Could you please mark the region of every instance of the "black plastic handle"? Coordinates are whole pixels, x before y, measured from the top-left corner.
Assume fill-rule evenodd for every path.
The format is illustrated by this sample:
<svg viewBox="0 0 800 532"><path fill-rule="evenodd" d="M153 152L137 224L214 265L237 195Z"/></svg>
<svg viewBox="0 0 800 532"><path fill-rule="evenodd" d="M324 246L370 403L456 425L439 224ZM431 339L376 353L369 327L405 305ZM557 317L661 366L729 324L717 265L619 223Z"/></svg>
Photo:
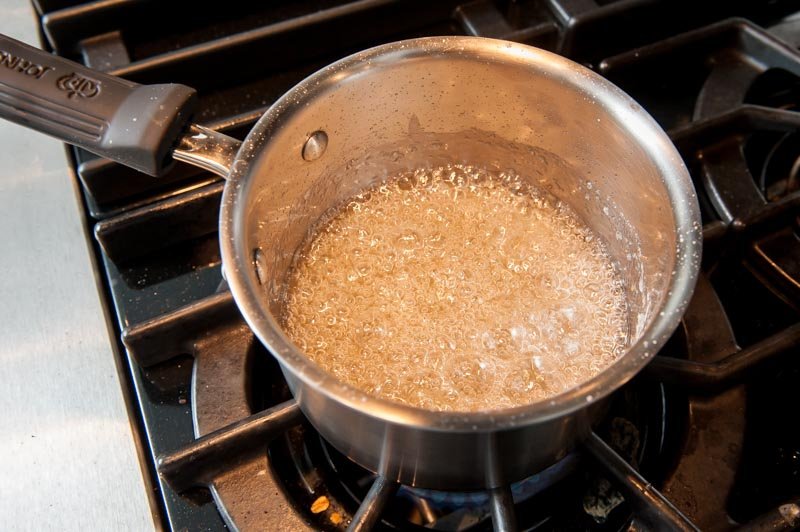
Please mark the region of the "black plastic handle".
<svg viewBox="0 0 800 532"><path fill-rule="evenodd" d="M22 43L0 34L0 117L48 134L64 141L154 176L161 175L172 162L171 151L188 122L196 100L195 89L177 84L141 85L96 71Z"/></svg>

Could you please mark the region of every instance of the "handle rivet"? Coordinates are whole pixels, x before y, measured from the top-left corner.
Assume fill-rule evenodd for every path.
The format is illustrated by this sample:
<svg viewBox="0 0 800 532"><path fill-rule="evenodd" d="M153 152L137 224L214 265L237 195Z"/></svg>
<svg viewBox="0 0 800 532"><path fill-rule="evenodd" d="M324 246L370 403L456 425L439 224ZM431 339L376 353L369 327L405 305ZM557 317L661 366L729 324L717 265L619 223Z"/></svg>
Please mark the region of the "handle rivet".
<svg viewBox="0 0 800 532"><path fill-rule="evenodd" d="M302 151L302 156L305 161L313 161L317 159L325 152L328 142L328 136L323 130L317 130L309 136L304 145Z"/></svg>

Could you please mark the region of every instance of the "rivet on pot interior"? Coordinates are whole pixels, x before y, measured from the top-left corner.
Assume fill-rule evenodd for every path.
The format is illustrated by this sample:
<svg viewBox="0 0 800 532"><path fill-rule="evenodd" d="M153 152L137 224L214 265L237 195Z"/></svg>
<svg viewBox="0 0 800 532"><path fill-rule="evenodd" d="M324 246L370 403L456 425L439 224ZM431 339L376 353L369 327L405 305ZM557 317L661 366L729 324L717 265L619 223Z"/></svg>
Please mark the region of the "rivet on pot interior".
<svg viewBox="0 0 800 532"><path fill-rule="evenodd" d="M264 285L265 274L263 262L263 253L260 247L253 250L253 263L255 270L256 276L260 284Z"/></svg>
<svg viewBox="0 0 800 532"><path fill-rule="evenodd" d="M317 130L309 136L304 145L302 151L302 156L305 161L313 161L319 158L325 152L328 142L328 136L323 130Z"/></svg>

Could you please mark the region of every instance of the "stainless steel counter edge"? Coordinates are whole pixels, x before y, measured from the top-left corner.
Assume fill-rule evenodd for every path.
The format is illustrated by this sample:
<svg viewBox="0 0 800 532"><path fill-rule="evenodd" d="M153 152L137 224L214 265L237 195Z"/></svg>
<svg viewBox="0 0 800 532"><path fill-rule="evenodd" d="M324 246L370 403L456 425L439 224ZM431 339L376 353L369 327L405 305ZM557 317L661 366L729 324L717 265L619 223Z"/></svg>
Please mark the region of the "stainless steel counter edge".
<svg viewBox="0 0 800 532"><path fill-rule="evenodd" d="M62 143L4 121L0 125L0 379L0 512L3 530L154 530L155 526L114 357L114 347L108 331L74 183L67 166ZM0 0L0 32L37 46L36 18L30 3L24 0Z"/></svg>

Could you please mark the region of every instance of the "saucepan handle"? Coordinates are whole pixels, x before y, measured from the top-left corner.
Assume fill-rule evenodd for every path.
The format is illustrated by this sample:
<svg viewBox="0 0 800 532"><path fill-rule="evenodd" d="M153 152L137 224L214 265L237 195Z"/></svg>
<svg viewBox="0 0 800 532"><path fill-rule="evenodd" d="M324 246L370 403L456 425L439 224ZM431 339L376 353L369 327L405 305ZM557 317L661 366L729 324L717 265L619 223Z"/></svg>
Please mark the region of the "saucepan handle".
<svg viewBox="0 0 800 532"><path fill-rule="evenodd" d="M186 131L196 98L195 89L179 84L142 85L102 73L27 45L0 34L0 117L10 120L154 176L162 174L172 161L172 150Z"/></svg>

